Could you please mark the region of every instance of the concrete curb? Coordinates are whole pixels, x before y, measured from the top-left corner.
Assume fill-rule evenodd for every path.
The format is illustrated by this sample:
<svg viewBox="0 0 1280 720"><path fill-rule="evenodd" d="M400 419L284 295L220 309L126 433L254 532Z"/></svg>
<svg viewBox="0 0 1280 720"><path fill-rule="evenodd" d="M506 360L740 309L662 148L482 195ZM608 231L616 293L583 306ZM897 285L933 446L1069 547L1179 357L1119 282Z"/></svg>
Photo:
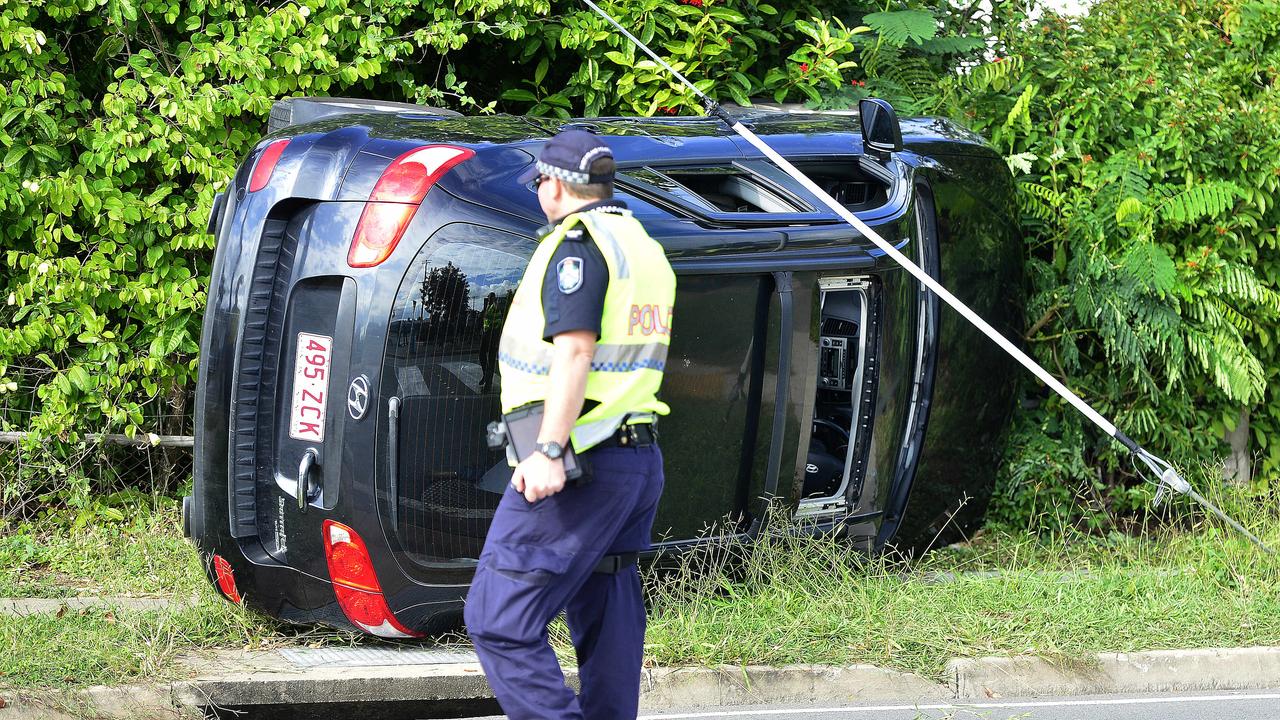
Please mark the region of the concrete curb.
<svg viewBox="0 0 1280 720"><path fill-rule="evenodd" d="M956 698L1011 697L1033 695L1081 695L1206 690L1238 690L1280 687L1280 647L1239 648L1150 651L1131 653L1102 653L1083 660L1055 659L1031 656L1019 657L995 657L952 660L947 666Z"/></svg>
<svg viewBox="0 0 1280 720"><path fill-rule="evenodd" d="M202 677L173 683L173 696L178 705L193 707L215 704L219 706L296 704L380 701L436 701L492 698L493 694L478 664L466 664L320 668L281 671L270 669Z"/></svg>
<svg viewBox="0 0 1280 720"><path fill-rule="evenodd" d="M788 666L722 666L715 668L658 668L644 671L641 688L641 707L648 710L807 702L849 702L895 700L905 698L928 699L950 699L953 693L946 686L909 673L866 665L842 666L792 665Z"/></svg>
<svg viewBox="0 0 1280 720"><path fill-rule="evenodd" d="M199 602L198 598L181 599L146 597L123 597L18 598L8 598L0 599L0 615L18 617L90 609L144 611L178 609L194 606Z"/></svg>
<svg viewBox="0 0 1280 720"><path fill-rule="evenodd" d="M641 703L645 710L764 704L986 699L996 697L1130 693L1173 691L1268 689L1280 686L1280 647L1102 653L1083 660L1050 659L1038 657L994 657L953 660L947 667L947 682L937 682L908 673L866 665L844 666L797 665L776 667L654 668L643 672ZM278 652L230 652L186 661L194 677L176 682L118 687L96 687L74 692L37 696L0 692L8 707L0 710L0 720L61 720L68 717L172 720L197 716L197 707L386 701L441 702L492 698L492 693L477 663L465 663L302 668L289 664ZM576 685L576 672L566 671L571 683Z"/></svg>
<svg viewBox="0 0 1280 720"><path fill-rule="evenodd" d="M184 706L177 704L169 686L160 684L151 685L97 686L75 691L51 693L13 695L0 692L7 702L0 713L2 720L185 720L203 717L194 706Z"/></svg>

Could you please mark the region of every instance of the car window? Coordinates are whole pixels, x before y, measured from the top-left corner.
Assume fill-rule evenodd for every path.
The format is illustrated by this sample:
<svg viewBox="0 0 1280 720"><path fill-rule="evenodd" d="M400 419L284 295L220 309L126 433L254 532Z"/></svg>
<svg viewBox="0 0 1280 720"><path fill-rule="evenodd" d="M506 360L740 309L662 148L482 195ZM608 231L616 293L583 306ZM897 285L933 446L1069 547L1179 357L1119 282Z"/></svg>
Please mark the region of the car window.
<svg viewBox="0 0 1280 720"><path fill-rule="evenodd" d="M498 339L516 289L535 245L532 239L477 225L456 222L439 230L424 247L406 273L393 306L383 372L386 394L398 398L395 435L398 442L394 472L394 529L404 552L417 563L441 570L471 568L478 557L491 518L509 474L504 454L488 449L485 437L486 424L499 417Z"/></svg>
<svg viewBox="0 0 1280 720"><path fill-rule="evenodd" d="M646 167L626 169L619 172L623 179L641 183L673 199L708 213L809 213L813 209L766 178L740 165L728 165L661 168Z"/></svg>

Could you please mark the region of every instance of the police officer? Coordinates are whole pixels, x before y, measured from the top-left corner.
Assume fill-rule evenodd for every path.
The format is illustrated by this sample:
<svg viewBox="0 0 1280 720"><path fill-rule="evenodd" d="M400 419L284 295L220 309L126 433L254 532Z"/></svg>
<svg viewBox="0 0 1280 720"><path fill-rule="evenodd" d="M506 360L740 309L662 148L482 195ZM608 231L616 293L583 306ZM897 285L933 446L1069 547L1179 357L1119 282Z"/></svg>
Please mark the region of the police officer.
<svg viewBox="0 0 1280 720"><path fill-rule="evenodd" d="M521 182L536 181L538 200L549 221L512 302L500 339L501 404L504 414L532 403L545 403L536 452L519 463L497 510L464 608L467 628L488 679L505 713L514 720L636 718L646 619L635 554L650 549L651 529L665 477L653 422L670 409L655 397L662 379L670 335L676 280L662 249L612 192L615 164L610 148L591 132L570 129L551 138ZM576 697L566 683L548 639L547 624L564 610L580 669L581 693ZM590 468L586 481L566 484L563 454L569 445Z"/></svg>

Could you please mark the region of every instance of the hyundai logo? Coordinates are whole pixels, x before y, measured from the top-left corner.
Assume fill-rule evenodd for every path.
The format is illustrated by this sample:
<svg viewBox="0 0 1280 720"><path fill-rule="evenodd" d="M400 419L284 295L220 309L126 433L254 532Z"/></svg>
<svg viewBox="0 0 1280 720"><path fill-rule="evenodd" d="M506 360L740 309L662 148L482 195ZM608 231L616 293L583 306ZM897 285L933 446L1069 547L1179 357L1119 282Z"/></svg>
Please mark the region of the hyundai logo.
<svg viewBox="0 0 1280 720"><path fill-rule="evenodd" d="M806 473L811 474L818 472L819 468L816 464L806 464Z"/></svg>
<svg viewBox="0 0 1280 720"><path fill-rule="evenodd" d="M368 409L370 393L368 380L363 374L353 379L348 390L347 405L349 414L353 420L359 420L363 418Z"/></svg>

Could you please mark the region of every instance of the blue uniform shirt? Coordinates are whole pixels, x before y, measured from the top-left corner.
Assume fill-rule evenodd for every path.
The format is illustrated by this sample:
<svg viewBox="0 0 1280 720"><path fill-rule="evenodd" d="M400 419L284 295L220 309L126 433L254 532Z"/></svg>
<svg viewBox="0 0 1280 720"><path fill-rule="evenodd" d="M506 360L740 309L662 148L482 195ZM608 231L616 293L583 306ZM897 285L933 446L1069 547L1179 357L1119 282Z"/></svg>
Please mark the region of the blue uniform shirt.
<svg viewBox="0 0 1280 720"><path fill-rule="evenodd" d="M553 255L543 279L542 296L545 323L543 333L544 340L549 342L559 333L590 329L599 339L605 298L609 277L606 261L585 227L579 225L567 234ZM626 208L620 201L610 199L594 202L581 208L578 212L604 208Z"/></svg>

